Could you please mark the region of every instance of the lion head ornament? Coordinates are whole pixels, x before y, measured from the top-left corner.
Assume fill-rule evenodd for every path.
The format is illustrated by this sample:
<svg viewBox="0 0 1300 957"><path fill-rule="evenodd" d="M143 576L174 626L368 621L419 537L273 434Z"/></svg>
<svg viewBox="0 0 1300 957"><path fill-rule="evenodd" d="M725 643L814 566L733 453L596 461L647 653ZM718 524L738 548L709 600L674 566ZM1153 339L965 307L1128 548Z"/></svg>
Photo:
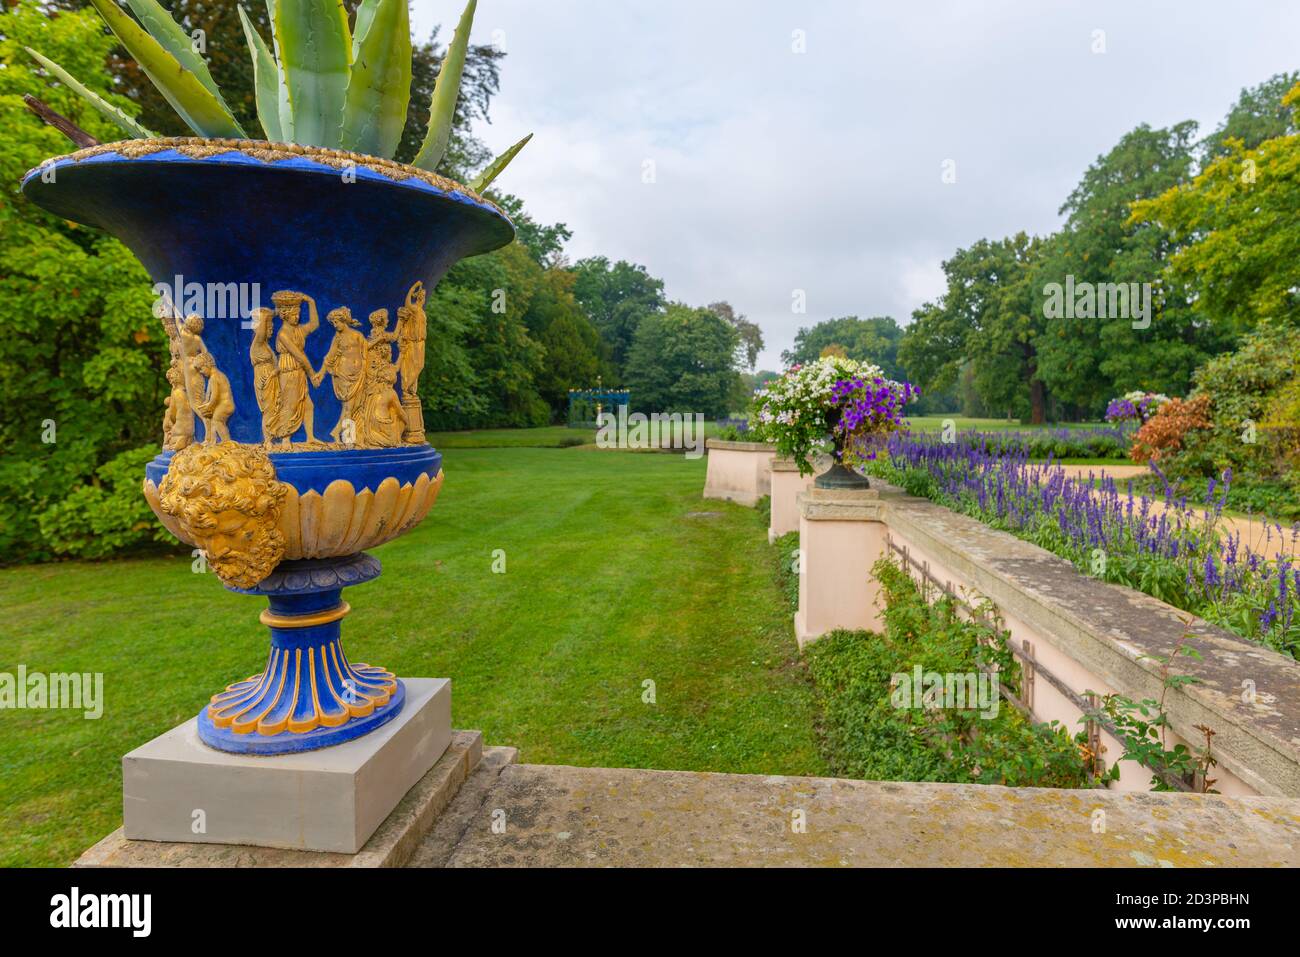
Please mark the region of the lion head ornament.
<svg viewBox="0 0 1300 957"><path fill-rule="evenodd" d="M275 468L266 453L257 448L230 443L214 445L192 445L174 454L160 489L160 508L175 518L190 542L205 550L207 562L225 585L237 588L253 588L270 574L285 556L285 540L277 525L289 487L276 479Z"/></svg>

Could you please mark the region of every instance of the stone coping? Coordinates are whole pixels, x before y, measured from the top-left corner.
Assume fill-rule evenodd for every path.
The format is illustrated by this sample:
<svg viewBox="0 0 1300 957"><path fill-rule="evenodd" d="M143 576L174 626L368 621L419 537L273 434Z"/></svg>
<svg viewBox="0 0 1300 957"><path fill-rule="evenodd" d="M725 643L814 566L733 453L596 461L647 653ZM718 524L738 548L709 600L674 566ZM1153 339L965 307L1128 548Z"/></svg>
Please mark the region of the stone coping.
<svg viewBox="0 0 1300 957"><path fill-rule="evenodd" d="M1032 866L1131 867L1300 866L1300 802L1293 799L1111 791L1106 789L1060 790L929 783L884 783L852 780L693 772L516 765L505 767L444 864L454 867L771 867L790 866L843 867ZM494 816L506 826L493 829Z"/></svg>
<svg viewBox="0 0 1300 957"><path fill-rule="evenodd" d="M709 437L706 441L706 449L753 452L775 453L775 445L767 443L744 442L724 440Z"/></svg>
<svg viewBox="0 0 1300 957"><path fill-rule="evenodd" d="M798 466L792 459L778 456L771 465L771 472L799 472ZM818 474L830 468L833 463L829 456L819 456L812 460L813 470L812 475Z"/></svg>
<svg viewBox="0 0 1300 957"><path fill-rule="evenodd" d="M1168 655L1187 631L1200 659L1180 656L1175 673L1195 676L1199 682L1170 690L1165 701L1173 732L1191 742L1203 740L1196 724L1215 730L1214 754L1222 765L1264 795L1300 797L1300 663L1267 648L1245 640L1136 590L1090 578L1065 560L1033 544L874 479L880 493L884 519L893 532L915 544L1009 614L1031 627L1067 656L1131 699L1160 698L1162 687L1159 663L1150 657ZM1255 702L1243 701L1243 681L1254 681Z"/></svg>
<svg viewBox="0 0 1300 957"><path fill-rule="evenodd" d="M797 495L796 500L801 518L811 521L883 521L881 492L875 488L863 490L823 489L813 487Z"/></svg>

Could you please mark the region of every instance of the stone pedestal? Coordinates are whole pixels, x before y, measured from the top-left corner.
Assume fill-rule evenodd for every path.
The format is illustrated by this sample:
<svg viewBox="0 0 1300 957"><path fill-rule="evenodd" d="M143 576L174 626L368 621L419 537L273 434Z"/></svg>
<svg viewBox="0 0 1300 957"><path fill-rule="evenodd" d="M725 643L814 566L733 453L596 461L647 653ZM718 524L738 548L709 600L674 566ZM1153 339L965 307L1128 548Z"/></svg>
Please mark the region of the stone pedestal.
<svg viewBox="0 0 1300 957"><path fill-rule="evenodd" d="M422 409L422 405L418 397L403 396L402 401L403 411L406 417L407 426L403 434L403 442L409 444L419 444L425 442L425 434Z"/></svg>
<svg viewBox="0 0 1300 957"><path fill-rule="evenodd" d="M770 497L769 545L781 536L799 530L798 496L812 487L815 477L831 465L829 458L818 459L814 464L814 471L807 475L801 475L797 466L791 459L775 458L770 466Z"/></svg>
<svg viewBox="0 0 1300 957"><path fill-rule="evenodd" d="M798 494L800 549L799 607L795 617L795 630L800 649L835 629L879 631L882 624L881 610L875 603L880 590L870 571L875 562L886 554L887 529L882 519L879 493L873 489L858 491L841 491L813 488Z"/></svg>
<svg viewBox="0 0 1300 957"><path fill-rule="evenodd" d="M706 482L703 498L728 500L752 508L765 496L770 494L770 466L775 456L775 447L764 443L738 442L710 439L705 443L708 451Z"/></svg>
<svg viewBox="0 0 1300 957"><path fill-rule="evenodd" d="M450 682L445 679L404 679L407 697L403 709L385 725L360 738L332 747L308 752L270 756L228 753L211 748L200 741L193 718L123 757L124 836L125 840L247 845L353 854L360 850L408 792L440 760L451 741Z"/></svg>

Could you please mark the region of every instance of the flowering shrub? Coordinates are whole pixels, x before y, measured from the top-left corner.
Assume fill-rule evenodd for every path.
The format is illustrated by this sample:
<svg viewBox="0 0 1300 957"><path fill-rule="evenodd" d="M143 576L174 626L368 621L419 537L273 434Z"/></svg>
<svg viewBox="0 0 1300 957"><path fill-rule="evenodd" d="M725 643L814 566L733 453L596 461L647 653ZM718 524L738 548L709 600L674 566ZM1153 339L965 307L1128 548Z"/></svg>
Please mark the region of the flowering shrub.
<svg viewBox="0 0 1300 957"><path fill-rule="evenodd" d="M1211 427L1209 396L1200 395L1188 400L1173 399L1166 402L1134 435L1130 456L1136 463L1143 464L1157 460L1163 455L1182 449L1184 439L1189 432L1196 429L1207 429Z"/></svg>
<svg viewBox="0 0 1300 957"><path fill-rule="evenodd" d="M876 449L872 439L895 431L903 425L903 407L920 393L912 384L887 380L878 366L838 356L827 356L805 365L797 365L756 392L750 417L765 438L776 443L779 454L794 460L803 475L813 472L812 459L817 453L833 449L836 459L850 465L859 464L875 457Z"/></svg>
<svg viewBox="0 0 1300 957"><path fill-rule="evenodd" d="M1171 400L1164 394L1146 393L1139 390L1130 392L1121 397L1111 400L1107 407L1106 420L1113 423L1126 422L1136 422L1145 423L1162 407Z"/></svg>
<svg viewBox="0 0 1300 957"><path fill-rule="evenodd" d="M910 491L1030 541L1075 563L1080 569L1146 593L1251 640L1257 641L1293 657L1300 657L1300 564L1287 554L1271 559L1283 544L1292 549L1300 539L1300 522L1288 529L1277 523L1265 523L1266 533L1258 551L1244 544L1240 533L1218 527L1233 477L1230 471L1211 481L1198 507L1166 485L1163 498L1135 494L1131 482L1122 493L1113 478L1069 477L1059 464L1035 464L1018 455L990 455L966 446L942 443L932 436L894 436L889 441L889 456L872 470Z"/></svg>

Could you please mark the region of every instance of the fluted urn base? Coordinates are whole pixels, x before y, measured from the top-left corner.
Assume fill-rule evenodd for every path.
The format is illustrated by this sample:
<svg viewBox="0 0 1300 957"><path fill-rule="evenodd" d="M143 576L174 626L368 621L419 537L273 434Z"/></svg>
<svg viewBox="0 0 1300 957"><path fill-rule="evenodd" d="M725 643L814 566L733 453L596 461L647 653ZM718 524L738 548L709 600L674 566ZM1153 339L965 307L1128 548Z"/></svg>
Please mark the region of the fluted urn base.
<svg viewBox="0 0 1300 957"><path fill-rule="evenodd" d="M343 588L373 580L381 574L380 562L367 554L348 557L284 562L256 588L240 593L266 596L270 602L260 619L271 631L271 645L265 670L218 693L198 717L198 735L204 743L218 750L235 753L272 755L315 750L358 738L385 724L399 713L405 700L404 684L385 668L349 662L341 643L341 622L351 609L341 598Z"/></svg>

